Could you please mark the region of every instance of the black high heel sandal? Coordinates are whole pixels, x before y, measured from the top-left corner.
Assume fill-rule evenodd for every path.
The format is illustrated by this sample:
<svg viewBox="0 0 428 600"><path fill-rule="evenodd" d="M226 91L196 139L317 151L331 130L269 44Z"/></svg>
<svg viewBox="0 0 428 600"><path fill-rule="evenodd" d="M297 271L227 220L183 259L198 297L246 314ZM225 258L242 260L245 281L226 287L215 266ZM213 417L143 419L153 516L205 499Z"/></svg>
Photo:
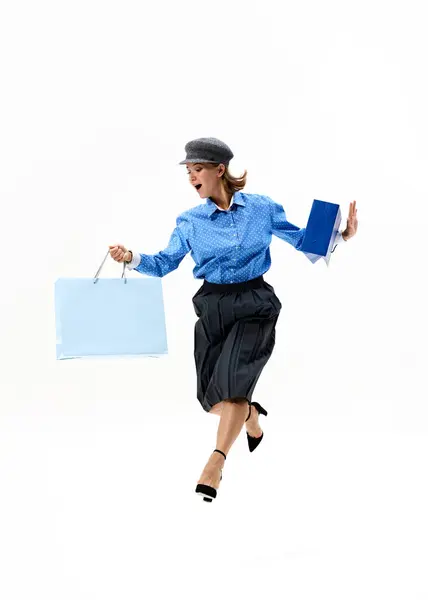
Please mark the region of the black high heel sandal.
<svg viewBox="0 0 428 600"><path fill-rule="evenodd" d="M212 502L212 500L216 498L217 494L217 490L213 487L202 484L197 484L195 491L199 495L203 496L203 500L207 502ZM223 455L226 460L226 455L221 451L215 448L214 452L218 452ZM220 480L220 482L222 478L222 474Z"/></svg>
<svg viewBox="0 0 428 600"><path fill-rule="evenodd" d="M264 434L263 431L261 436L257 438L250 436L247 431L247 438L249 450L251 453L255 450L262 440ZM250 407L249 414L246 420L247 422L251 415L251 407L254 406L260 415L261 414L267 416L267 411L257 402L251 402Z"/></svg>

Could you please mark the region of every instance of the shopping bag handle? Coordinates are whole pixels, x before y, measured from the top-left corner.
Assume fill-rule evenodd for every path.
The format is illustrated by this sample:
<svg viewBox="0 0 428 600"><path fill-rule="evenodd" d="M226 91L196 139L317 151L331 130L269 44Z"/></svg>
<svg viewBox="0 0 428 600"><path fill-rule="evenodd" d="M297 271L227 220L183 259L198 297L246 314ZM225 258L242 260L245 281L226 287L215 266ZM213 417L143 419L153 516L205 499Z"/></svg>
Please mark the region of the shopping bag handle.
<svg viewBox="0 0 428 600"><path fill-rule="evenodd" d="M106 255L102 263L94 277L94 282L93 280L94 285L98 280L98 276L106 260L110 253L110 250L108 250ZM126 285L127 281L125 271L125 267L126 267L125 263L123 263L123 267L122 278L124 278L124 282Z"/></svg>

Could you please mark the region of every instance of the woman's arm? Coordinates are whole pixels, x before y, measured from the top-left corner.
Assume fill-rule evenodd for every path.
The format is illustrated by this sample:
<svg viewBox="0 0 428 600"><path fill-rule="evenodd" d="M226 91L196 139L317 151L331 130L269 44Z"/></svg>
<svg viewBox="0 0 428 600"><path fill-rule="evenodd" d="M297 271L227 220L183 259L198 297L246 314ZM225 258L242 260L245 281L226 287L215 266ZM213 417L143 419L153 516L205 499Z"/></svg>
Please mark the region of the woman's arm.
<svg viewBox="0 0 428 600"><path fill-rule="evenodd" d="M153 255L142 254L129 252L133 255L125 258L132 258L126 267L130 270L134 269L141 273L157 277L162 277L169 273L177 268L185 256L191 249L188 242L187 229L187 220L181 214L177 219L177 225L172 233L167 247L163 250Z"/></svg>
<svg viewBox="0 0 428 600"><path fill-rule="evenodd" d="M286 215L284 208L279 204L268 198L270 205L272 225L272 234L280 238L289 243L298 250L301 248L305 234L307 228L299 228L288 221ZM346 241L355 234L353 227L356 229L355 225L356 217L356 211L354 215L354 209L351 202L350 215L348 219L348 225L346 229L338 231L334 244L333 252L339 243ZM319 255L308 254L304 252L308 259L313 263L320 259Z"/></svg>

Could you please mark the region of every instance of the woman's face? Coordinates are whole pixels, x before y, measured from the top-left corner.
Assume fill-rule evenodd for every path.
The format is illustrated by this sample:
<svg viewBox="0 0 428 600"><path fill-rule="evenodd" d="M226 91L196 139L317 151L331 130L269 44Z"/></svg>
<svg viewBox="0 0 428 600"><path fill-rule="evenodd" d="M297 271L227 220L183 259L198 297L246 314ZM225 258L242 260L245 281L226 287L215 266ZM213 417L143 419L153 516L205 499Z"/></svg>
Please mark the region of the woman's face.
<svg viewBox="0 0 428 600"><path fill-rule="evenodd" d="M186 163L187 172L189 176L189 182L197 191L201 198L206 198L218 194L221 184L221 177L225 170L225 166L223 164L215 165L204 163Z"/></svg>

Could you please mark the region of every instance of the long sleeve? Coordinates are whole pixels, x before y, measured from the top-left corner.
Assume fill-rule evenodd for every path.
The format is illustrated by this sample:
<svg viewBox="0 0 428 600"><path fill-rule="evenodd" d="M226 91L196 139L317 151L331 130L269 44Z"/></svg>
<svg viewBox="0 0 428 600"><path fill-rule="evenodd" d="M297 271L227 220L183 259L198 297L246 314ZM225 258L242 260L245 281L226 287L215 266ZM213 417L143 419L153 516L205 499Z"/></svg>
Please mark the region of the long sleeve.
<svg viewBox="0 0 428 600"><path fill-rule="evenodd" d="M181 214L176 221L176 226L170 237L167 248L153 255L133 253L133 260L126 266L130 270L134 269L141 273L156 277L162 277L169 273L177 268L185 256L191 249L188 241L187 230L188 222Z"/></svg>
<svg viewBox="0 0 428 600"><path fill-rule="evenodd" d="M279 204L270 199L270 202L272 234L280 238L289 243L299 251L303 241L305 232L305 228L300 228L287 221L285 209Z"/></svg>
<svg viewBox="0 0 428 600"><path fill-rule="evenodd" d="M300 228L294 225L287 220L285 211L283 207L269 198L270 202L272 229L272 234L280 238L289 243L299 251L300 251L306 230L306 228ZM304 252L302 253L313 263L317 262L322 257L318 255ZM335 241L334 251L338 243L343 242L342 232L338 231Z"/></svg>

